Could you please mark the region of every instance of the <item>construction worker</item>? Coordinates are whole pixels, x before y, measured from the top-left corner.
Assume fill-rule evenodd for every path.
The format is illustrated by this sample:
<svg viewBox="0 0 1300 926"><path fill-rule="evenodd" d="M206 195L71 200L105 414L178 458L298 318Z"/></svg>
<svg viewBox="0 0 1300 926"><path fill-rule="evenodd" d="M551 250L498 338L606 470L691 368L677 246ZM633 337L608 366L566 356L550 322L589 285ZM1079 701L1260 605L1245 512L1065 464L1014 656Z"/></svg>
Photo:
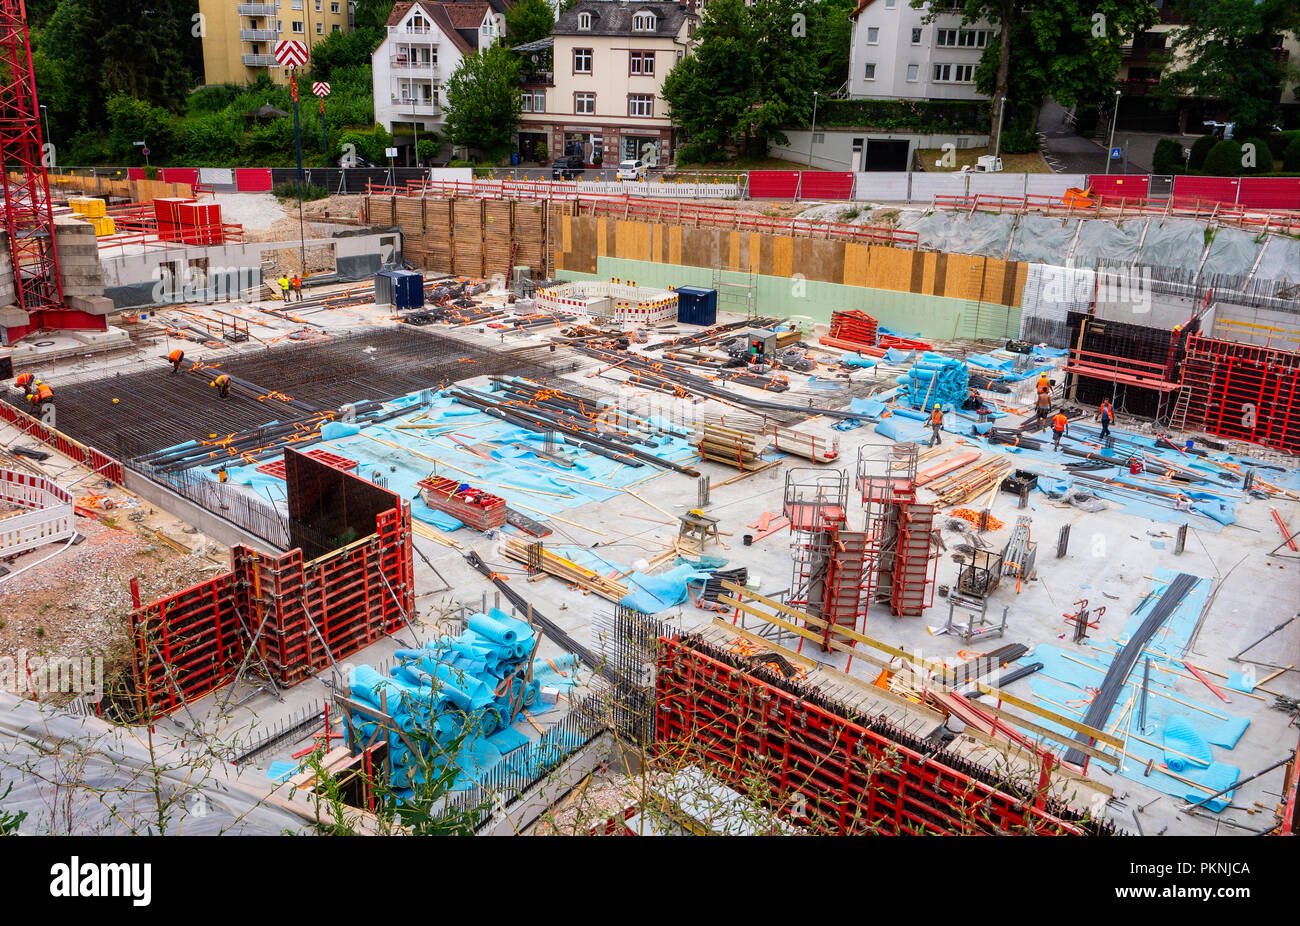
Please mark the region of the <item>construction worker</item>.
<svg viewBox="0 0 1300 926"><path fill-rule="evenodd" d="M1051 384L1045 372L1040 375L1036 388L1037 392L1040 396L1046 394L1050 396L1051 390Z"/></svg>
<svg viewBox="0 0 1300 926"><path fill-rule="evenodd" d="M30 388L38 379L30 372L23 372L16 377L14 383L14 387L25 394L30 393Z"/></svg>
<svg viewBox="0 0 1300 926"><path fill-rule="evenodd" d="M171 351L166 358L172 365L172 375L179 374L184 358L184 351L178 348Z"/></svg>
<svg viewBox="0 0 1300 926"><path fill-rule="evenodd" d="M1064 413L1059 411L1052 419L1053 440L1054 450L1059 451L1061 438L1068 433L1068 419Z"/></svg>
<svg viewBox="0 0 1300 926"><path fill-rule="evenodd" d="M1108 400L1103 400L1098 411L1097 417L1101 424L1100 436L1103 441L1109 437L1110 433L1109 426L1114 417L1113 408Z"/></svg>
<svg viewBox="0 0 1300 926"><path fill-rule="evenodd" d="M230 377L226 374L220 374L210 383L210 387L218 387L218 394L220 399L227 399L230 393Z"/></svg>
<svg viewBox="0 0 1300 926"><path fill-rule="evenodd" d="M943 420L941 405L937 402L933 408L930 418L930 422L932 431L932 436L930 446L934 446L942 443L941 438L941 428Z"/></svg>
<svg viewBox="0 0 1300 926"><path fill-rule="evenodd" d="M295 273L291 279L291 284L292 290L298 302L302 302L302 281L299 275Z"/></svg>
<svg viewBox="0 0 1300 926"><path fill-rule="evenodd" d="M287 303L289 301L290 295L291 282L287 276L282 276L278 279L277 283L281 290L282 300Z"/></svg>
<svg viewBox="0 0 1300 926"><path fill-rule="evenodd" d="M1051 398L1050 391L1039 391L1036 400L1036 426L1040 427L1046 425L1051 407Z"/></svg>
<svg viewBox="0 0 1300 926"><path fill-rule="evenodd" d="M53 392L48 385L38 380L31 387L31 392L27 395L27 399L31 406L33 414L39 416L45 405L53 403Z"/></svg>

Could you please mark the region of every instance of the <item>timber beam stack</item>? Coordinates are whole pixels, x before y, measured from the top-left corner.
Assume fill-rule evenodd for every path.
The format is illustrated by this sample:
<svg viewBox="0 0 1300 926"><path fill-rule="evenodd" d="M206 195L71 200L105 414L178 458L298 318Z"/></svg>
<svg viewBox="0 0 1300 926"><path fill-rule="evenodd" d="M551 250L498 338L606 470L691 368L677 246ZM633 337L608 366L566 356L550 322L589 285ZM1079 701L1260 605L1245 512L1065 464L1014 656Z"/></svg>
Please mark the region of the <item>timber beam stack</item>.
<svg viewBox="0 0 1300 926"><path fill-rule="evenodd" d="M997 487L1001 481L1014 467L1012 463L999 457L989 456L960 469L932 483L928 488L935 493L937 502L944 507L962 504Z"/></svg>
<svg viewBox="0 0 1300 926"><path fill-rule="evenodd" d="M595 571L582 566L543 548L541 552L539 567L542 572L599 595L615 603L620 602L629 592L628 587ZM502 552L509 558L525 565L530 565L529 547L533 545L515 538L506 539Z"/></svg>
<svg viewBox="0 0 1300 926"><path fill-rule="evenodd" d="M732 466L742 471L751 471L773 465L762 460L761 455L767 444L765 434L747 432L737 428L705 423L699 429L696 445L702 458Z"/></svg>

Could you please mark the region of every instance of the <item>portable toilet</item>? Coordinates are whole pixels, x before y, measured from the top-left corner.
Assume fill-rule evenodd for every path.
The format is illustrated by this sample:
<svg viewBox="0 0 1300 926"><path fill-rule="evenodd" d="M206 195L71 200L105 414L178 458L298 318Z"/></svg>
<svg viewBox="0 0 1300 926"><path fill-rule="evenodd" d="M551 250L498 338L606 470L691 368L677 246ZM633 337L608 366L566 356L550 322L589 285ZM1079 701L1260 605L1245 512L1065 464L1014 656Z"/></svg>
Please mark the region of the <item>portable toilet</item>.
<svg viewBox="0 0 1300 926"><path fill-rule="evenodd" d="M423 274L400 269L380 270L375 274L375 304L380 305L390 305L400 312L423 307L424 299Z"/></svg>
<svg viewBox="0 0 1300 926"><path fill-rule="evenodd" d="M675 290L678 300L677 321L684 323L705 326L716 325L717 307L717 290L691 286L681 286Z"/></svg>

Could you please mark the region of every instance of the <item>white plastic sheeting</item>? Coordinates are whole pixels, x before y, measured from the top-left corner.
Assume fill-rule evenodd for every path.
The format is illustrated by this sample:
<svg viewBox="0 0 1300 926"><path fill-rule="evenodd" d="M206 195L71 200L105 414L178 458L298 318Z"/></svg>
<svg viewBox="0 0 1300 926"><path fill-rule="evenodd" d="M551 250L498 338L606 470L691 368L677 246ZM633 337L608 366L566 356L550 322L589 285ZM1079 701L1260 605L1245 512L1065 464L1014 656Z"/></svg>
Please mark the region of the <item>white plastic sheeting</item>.
<svg viewBox="0 0 1300 926"><path fill-rule="evenodd" d="M902 202L909 201L909 174L905 172L860 172L855 175L854 199L865 201Z"/></svg>
<svg viewBox="0 0 1300 926"><path fill-rule="evenodd" d="M1250 271L1259 255L1261 244L1256 241L1256 235L1237 228L1221 227L1216 230L1203 267L1204 273L1244 274Z"/></svg>
<svg viewBox="0 0 1300 926"><path fill-rule="evenodd" d="M205 756L199 743L191 742L184 748L165 734L165 723L156 728L152 755L141 729L116 727L94 717L81 717L0 692L0 795L11 785L13 789L0 805L9 814L28 813L18 830L28 835L122 835L143 834L188 835L271 835L312 833L313 806L301 795L290 798L285 788L268 802L273 784L260 772L237 773L222 760ZM158 798L168 802L169 819L160 828Z"/></svg>
<svg viewBox="0 0 1300 926"><path fill-rule="evenodd" d="M1271 236L1267 242L1264 252L1255 271L1255 279L1286 281L1293 283L1300 280L1300 240Z"/></svg>
<svg viewBox="0 0 1300 926"><path fill-rule="evenodd" d="M1194 271L1198 268L1205 246L1205 224L1194 220L1184 219L1173 219L1161 220L1151 219L1141 250L1137 257L1138 263Z"/></svg>
<svg viewBox="0 0 1300 926"><path fill-rule="evenodd" d="M1035 342L1044 342L1057 347L1067 346L1068 332L1068 311L1086 311L1093 299L1096 275L1092 270L1039 263L1027 266L1026 283L1022 296L1020 338Z"/></svg>
<svg viewBox="0 0 1300 926"><path fill-rule="evenodd" d="M1053 263L1062 261L1068 252L1077 230L1080 219L1065 219L1039 215L1027 214L1021 217L1014 234L1009 255L1010 259L1034 263L1040 262Z"/></svg>
<svg viewBox="0 0 1300 926"><path fill-rule="evenodd" d="M1144 224L1141 220L1118 225L1112 222L1097 220L1085 220L1082 224L1072 258L1074 263L1090 266L1100 260L1113 261L1130 260L1137 251Z"/></svg>
<svg viewBox="0 0 1300 926"><path fill-rule="evenodd" d="M923 248L1001 258L1006 250L1015 216L1010 214L977 213L971 216L950 212L936 211L925 213L907 213L900 217L899 224L900 229L917 232L919 246Z"/></svg>

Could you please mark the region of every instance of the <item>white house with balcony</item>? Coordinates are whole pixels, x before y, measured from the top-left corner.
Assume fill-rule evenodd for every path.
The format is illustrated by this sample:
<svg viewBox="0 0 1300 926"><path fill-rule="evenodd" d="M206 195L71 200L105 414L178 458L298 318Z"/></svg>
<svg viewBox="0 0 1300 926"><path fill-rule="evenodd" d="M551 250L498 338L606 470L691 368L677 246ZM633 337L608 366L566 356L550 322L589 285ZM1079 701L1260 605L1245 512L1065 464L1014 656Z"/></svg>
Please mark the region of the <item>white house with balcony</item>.
<svg viewBox="0 0 1300 926"><path fill-rule="evenodd" d="M998 30L985 20L964 25L958 0L933 0L920 9L913 8L907 0L860 0L853 14L848 90L851 99L987 100L975 88L975 70L987 45L998 41ZM933 9L936 13L933 23L924 21Z"/></svg>
<svg viewBox="0 0 1300 926"><path fill-rule="evenodd" d="M372 89L376 121L392 133L405 163L415 163L415 145L421 136L433 133L444 134L445 85L464 57L488 48L506 33L504 12L513 5L506 0L446 2L417 1L396 3L388 20L385 38L372 54Z"/></svg>

